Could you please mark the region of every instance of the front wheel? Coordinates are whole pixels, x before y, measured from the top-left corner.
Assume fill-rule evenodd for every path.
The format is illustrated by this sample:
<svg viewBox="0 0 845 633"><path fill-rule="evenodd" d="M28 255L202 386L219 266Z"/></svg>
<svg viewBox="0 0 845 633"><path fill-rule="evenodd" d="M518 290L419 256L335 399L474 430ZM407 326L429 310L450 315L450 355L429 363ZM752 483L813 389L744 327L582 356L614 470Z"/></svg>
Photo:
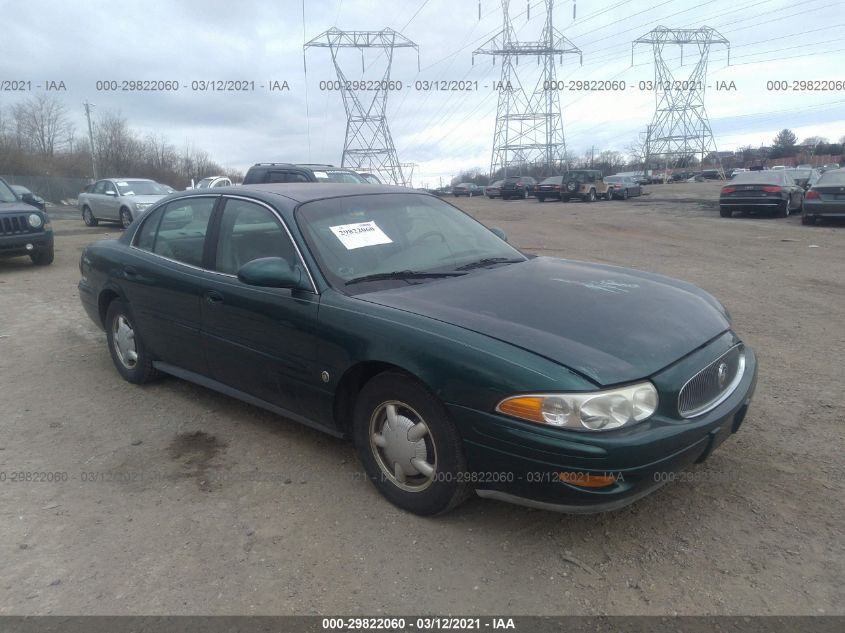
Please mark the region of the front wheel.
<svg viewBox="0 0 845 633"><path fill-rule="evenodd" d="M135 327L134 320L130 313L126 304L119 299L115 299L110 304L107 311L105 325L108 346L114 365L123 378L129 382L139 384L151 381L159 374L152 366L152 359Z"/></svg>
<svg viewBox="0 0 845 633"><path fill-rule="evenodd" d="M622 191L622 200L627 200L629 196L628 189L626 188L625 187Z"/></svg>
<svg viewBox="0 0 845 633"><path fill-rule="evenodd" d="M421 384L409 376L398 372L386 372L370 380L361 391L355 404L353 435L357 452L371 481L390 502L406 511L425 516L444 513L463 503L472 494L461 445L461 440L442 403Z"/></svg>
<svg viewBox="0 0 845 633"><path fill-rule="evenodd" d="M98 220L93 214L89 207L85 206L82 210L82 217L84 222L86 226L93 227L98 226Z"/></svg>
<svg viewBox="0 0 845 633"><path fill-rule="evenodd" d="M120 209L120 219L121 225L124 230L128 228L131 224L133 219L131 213L126 207Z"/></svg>
<svg viewBox="0 0 845 633"><path fill-rule="evenodd" d="M51 246L47 249L38 251L30 255L31 260L35 265L44 266L52 264L54 260L54 247Z"/></svg>

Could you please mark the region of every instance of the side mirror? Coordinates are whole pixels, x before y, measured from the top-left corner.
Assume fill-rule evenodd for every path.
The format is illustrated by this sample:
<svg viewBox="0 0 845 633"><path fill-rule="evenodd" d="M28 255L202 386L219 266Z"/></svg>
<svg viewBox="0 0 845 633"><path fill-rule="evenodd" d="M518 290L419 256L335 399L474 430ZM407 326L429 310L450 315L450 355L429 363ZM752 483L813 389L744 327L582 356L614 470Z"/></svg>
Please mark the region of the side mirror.
<svg viewBox="0 0 845 633"><path fill-rule="evenodd" d="M289 264L285 259L277 257L267 257L253 260L243 265L238 271L237 276L240 281L251 286L274 288L302 288L302 272L299 267L291 268Z"/></svg>
<svg viewBox="0 0 845 633"><path fill-rule="evenodd" d="M496 227L491 227L490 230L491 232L502 240L508 243L508 238L506 233L500 228Z"/></svg>
<svg viewBox="0 0 845 633"><path fill-rule="evenodd" d="M30 192L26 192L26 193L21 194L21 201L26 203L29 204L34 205L36 204L34 195Z"/></svg>
<svg viewBox="0 0 845 633"><path fill-rule="evenodd" d="M106 195L114 197L117 197L118 195L117 191L111 190L105 192Z"/></svg>

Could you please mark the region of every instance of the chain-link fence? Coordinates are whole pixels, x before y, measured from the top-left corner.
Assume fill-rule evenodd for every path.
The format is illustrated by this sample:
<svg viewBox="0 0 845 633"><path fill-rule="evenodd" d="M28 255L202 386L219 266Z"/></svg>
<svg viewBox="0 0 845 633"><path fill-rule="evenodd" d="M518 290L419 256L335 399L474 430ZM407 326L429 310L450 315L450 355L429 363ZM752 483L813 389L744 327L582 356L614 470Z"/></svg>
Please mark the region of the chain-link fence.
<svg viewBox="0 0 845 633"><path fill-rule="evenodd" d="M11 185L20 185L26 187L35 194L50 202L58 205L65 201L75 200L80 192L85 188L89 181L84 178L75 178L44 176L28 176L2 175L3 179Z"/></svg>

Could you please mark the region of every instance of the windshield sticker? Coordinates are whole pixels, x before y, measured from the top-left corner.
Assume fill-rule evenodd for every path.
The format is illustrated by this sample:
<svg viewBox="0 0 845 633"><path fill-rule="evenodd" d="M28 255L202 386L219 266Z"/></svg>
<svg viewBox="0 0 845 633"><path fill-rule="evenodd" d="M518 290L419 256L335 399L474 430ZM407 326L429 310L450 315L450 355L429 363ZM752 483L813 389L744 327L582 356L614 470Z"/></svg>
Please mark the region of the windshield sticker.
<svg viewBox="0 0 845 633"><path fill-rule="evenodd" d="M128 183L129 182L117 182L117 185L123 187L129 186Z"/></svg>
<svg viewBox="0 0 845 633"><path fill-rule="evenodd" d="M314 176L319 179L327 179L328 177L328 173L323 171L314 171Z"/></svg>
<svg viewBox="0 0 845 633"><path fill-rule="evenodd" d="M581 285L589 289L615 293L627 293L631 289L639 288L639 284L632 284L611 280L589 281L581 281L556 278L552 278L553 281Z"/></svg>
<svg viewBox="0 0 845 633"><path fill-rule="evenodd" d="M391 239L378 227L374 221L328 227L348 250L364 247L392 243Z"/></svg>

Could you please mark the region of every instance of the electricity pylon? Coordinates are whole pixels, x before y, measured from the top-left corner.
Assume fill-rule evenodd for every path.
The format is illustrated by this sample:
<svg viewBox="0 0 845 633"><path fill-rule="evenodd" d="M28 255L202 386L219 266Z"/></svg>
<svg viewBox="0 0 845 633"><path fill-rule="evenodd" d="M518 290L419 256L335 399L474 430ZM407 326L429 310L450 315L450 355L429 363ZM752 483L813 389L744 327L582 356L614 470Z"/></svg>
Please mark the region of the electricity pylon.
<svg viewBox="0 0 845 633"><path fill-rule="evenodd" d="M519 173L529 163L540 163L547 173L559 168L565 156L565 143L556 70L555 56L562 62L564 54L578 54L581 60L581 52L553 26L553 0L545 0L546 17L540 41L518 42L509 14L510 0L501 0L503 15L503 30L473 52L473 63L475 55L489 55L502 57L501 77L498 86L498 102L490 172L491 179L500 168L506 177L510 168L515 167ZM534 88L524 83L518 68L519 57L534 56L543 69Z"/></svg>
<svg viewBox="0 0 845 633"><path fill-rule="evenodd" d="M704 104L708 58L711 47L715 45L726 45L730 54L730 42L714 29L706 26L696 29L672 29L659 26L632 43L632 65L634 50L637 44L651 44L654 54L656 109L646 135L645 150L645 169L652 158L661 158L667 164L671 161L685 160L698 155L702 161L710 151L716 154L720 172L722 167ZM691 72L685 77L675 77L664 57L664 48L680 46L682 67L684 45L695 45L697 52L697 60Z"/></svg>
<svg viewBox="0 0 845 633"><path fill-rule="evenodd" d="M405 177L404 186L409 187L413 187L413 176L415 168L419 166L413 162L404 162L399 164L403 171L402 172Z"/></svg>
<svg viewBox="0 0 845 633"><path fill-rule="evenodd" d="M391 87L390 78L394 48L413 48L417 50L419 68L419 52L417 44L389 28L378 31L343 31L333 27L304 44L304 49L311 47L329 47L337 76L347 118L346 131L341 166L377 174L384 183L402 185L405 181L387 122L386 113L387 97ZM381 80L348 80L340 65L338 54L344 47L361 50L362 76L364 72L364 49L373 48L383 49L386 59L386 67Z"/></svg>

